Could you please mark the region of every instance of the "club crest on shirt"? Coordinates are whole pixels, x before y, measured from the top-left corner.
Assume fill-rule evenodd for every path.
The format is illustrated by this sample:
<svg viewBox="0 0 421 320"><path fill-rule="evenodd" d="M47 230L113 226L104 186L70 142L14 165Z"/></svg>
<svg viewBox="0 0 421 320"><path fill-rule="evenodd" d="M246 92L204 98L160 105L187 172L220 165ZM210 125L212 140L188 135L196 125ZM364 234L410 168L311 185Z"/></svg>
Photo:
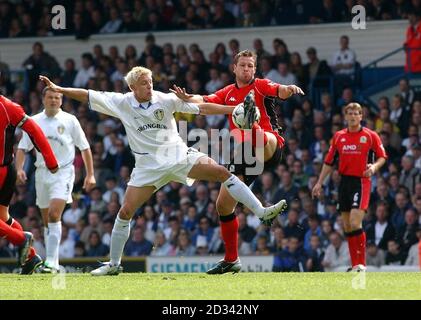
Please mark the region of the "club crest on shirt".
<svg viewBox="0 0 421 320"><path fill-rule="evenodd" d="M367 141L367 137L363 136L361 137L360 138L360 143L366 143Z"/></svg>
<svg viewBox="0 0 421 320"><path fill-rule="evenodd" d="M164 117L164 110L162 109L158 109L154 111L154 115L155 117L158 121L162 121L162 120Z"/></svg>
<svg viewBox="0 0 421 320"><path fill-rule="evenodd" d="M60 135L64 133L65 127L63 125L59 125L57 128L57 131Z"/></svg>

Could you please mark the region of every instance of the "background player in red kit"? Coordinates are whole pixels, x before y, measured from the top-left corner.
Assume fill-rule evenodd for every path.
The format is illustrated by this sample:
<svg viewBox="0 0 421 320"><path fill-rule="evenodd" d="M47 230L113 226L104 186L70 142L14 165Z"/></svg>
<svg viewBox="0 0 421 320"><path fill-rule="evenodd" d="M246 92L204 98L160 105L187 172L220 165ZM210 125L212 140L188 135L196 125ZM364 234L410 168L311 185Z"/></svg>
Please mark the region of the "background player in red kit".
<svg viewBox="0 0 421 320"><path fill-rule="evenodd" d="M15 188L16 178L16 171L13 164L13 149L15 128L19 127L28 133L37 149L42 153L48 168L53 173L58 170L58 163L47 139L37 124L27 116L21 106L0 95L0 237L5 238L14 245L19 247L19 263L22 267L21 274L31 274L42 262L41 258L36 253L32 246L33 237L30 232L24 232L19 222L10 217L8 211L8 207Z"/></svg>
<svg viewBox="0 0 421 320"><path fill-rule="evenodd" d="M325 158L321 173L317 182L312 191L313 196L320 196L322 189L322 185L325 179L333 170L333 165L337 159L339 162L339 173L341 176L341 180L339 188L339 210L343 218L345 235L347 236L353 271L365 271L366 267L365 252L366 237L362 227L362 221L369 204L371 185L371 176L375 174L385 163L387 156L382 144L381 140L377 133L361 126L362 116L362 107L357 103L350 103L344 109L345 117L348 127L335 133L329 150ZM372 164L375 155L377 160Z"/></svg>
<svg viewBox="0 0 421 320"><path fill-rule="evenodd" d="M300 87L293 85L285 86L266 79L255 79L256 67L256 55L251 51L245 50L238 53L234 59L233 71L235 75L235 83L227 86L208 96L192 95L187 94L184 89L175 86L173 91L177 96L185 101L198 103L209 102L219 104L236 106L244 101L244 110L256 107L260 110L261 118L258 125L252 118L250 125L252 130L251 141L254 148L258 147L259 134L263 141L264 169L276 168L281 159L281 150L285 143L284 139L280 134L280 127L277 120L272 97L278 97L285 100L294 94L304 94ZM227 272L237 272L242 268L238 256L238 220L233 212L237 202L230 195L223 185L220 190L216 205L221 224L221 232L225 245L225 257L213 268L209 270L207 274L219 274ZM230 170L248 185L256 179L257 175L246 175L247 164L243 161L241 165L230 163ZM229 116L230 130L237 129ZM239 138L244 140L244 134ZM256 105L251 106L245 103ZM254 167L254 164L248 166Z"/></svg>

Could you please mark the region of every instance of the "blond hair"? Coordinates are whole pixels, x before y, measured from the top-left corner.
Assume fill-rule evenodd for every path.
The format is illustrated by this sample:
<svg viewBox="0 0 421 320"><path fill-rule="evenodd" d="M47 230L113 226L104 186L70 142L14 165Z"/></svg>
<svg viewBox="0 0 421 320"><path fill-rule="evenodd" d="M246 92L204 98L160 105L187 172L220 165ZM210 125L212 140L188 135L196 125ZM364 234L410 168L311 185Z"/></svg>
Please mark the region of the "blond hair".
<svg viewBox="0 0 421 320"><path fill-rule="evenodd" d="M134 67L133 67L124 78L128 85L130 87L137 82L139 78L143 75L150 75L148 76L152 77L152 71L149 69L144 67L138 66Z"/></svg>
<svg viewBox="0 0 421 320"><path fill-rule="evenodd" d="M352 102L348 104L344 109L344 114L347 114L348 110L354 110L358 111L359 114L361 114L363 113L362 108L360 104L355 102Z"/></svg>

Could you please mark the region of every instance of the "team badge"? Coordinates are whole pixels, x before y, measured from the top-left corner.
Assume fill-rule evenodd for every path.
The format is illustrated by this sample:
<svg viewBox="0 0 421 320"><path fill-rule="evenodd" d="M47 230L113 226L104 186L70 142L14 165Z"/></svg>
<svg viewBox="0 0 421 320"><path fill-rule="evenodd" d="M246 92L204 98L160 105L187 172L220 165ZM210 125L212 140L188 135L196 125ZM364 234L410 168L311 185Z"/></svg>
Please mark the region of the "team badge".
<svg viewBox="0 0 421 320"><path fill-rule="evenodd" d="M65 127L63 125L59 125L57 128L57 130L60 135L64 133Z"/></svg>
<svg viewBox="0 0 421 320"><path fill-rule="evenodd" d="M154 111L154 115L155 117L158 121L162 121L162 120L164 117L164 110L162 109L158 109Z"/></svg>
<svg viewBox="0 0 421 320"><path fill-rule="evenodd" d="M360 138L360 143L366 143L367 141L367 137L363 136Z"/></svg>

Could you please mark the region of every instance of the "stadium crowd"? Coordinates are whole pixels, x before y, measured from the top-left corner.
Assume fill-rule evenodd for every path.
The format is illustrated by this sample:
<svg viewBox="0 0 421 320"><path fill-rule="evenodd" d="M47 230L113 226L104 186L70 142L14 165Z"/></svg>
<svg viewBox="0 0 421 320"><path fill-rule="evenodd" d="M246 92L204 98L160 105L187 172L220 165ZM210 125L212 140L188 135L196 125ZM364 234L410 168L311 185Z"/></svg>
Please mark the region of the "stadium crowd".
<svg viewBox="0 0 421 320"><path fill-rule="evenodd" d="M265 204L273 203L282 198L288 199L289 211L277 219L271 228L265 227L252 213L240 206L236 210L239 220L239 255L275 255L274 271L322 271L350 265L348 249L343 234L343 225L337 209L339 175L335 171L324 185L324 198L311 199L311 190L316 182L333 133L345 127L341 107L352 101L359 101L358 88L355 78L356 54L349 46L349 38L343 35L340 40L342 51L346 50L351 67L337 62L341 51L333 52L331 61L320 60L317 56L317 48L307 48L307 62L296 52L290 52L286 43L280 38L273 39L273 49L264 48L261 39L254 39L253 47L258 56L258 75L283 84L297 84L307 92L312 85L325 90L317 103L307 97L276 101L278 115L284 129L286 145L283 159L275 171L263 173L251 188ZM68 58L62 67L44 48L41 42L34 43L33 51L23 63L29 78L27 86L22 88L11 81L7 64L0 62L0 93L8 96L25 107L28 114L33 115L42 111L41 94L43 86L38 79L38 74L45 74L63 86L73 86L105 91L128 92L123 77L133 66L144 65L153 71L155 89L167 92L173 83L186 88L189 93L209 94L232 82L231 64L233 56L245 45L232 38L227 47L224 43L215 44L215 50L206 58L198 45L180 45L175 48L170 42L158 47L153 35L149 33L140 52L133 44L123 48L112 46L106 51L99 44L81 55L81 68L77 70L73 58ZM371 205L364 221L364 227L367 234L367 265L418 265L418 242L421 237L421 95L413 90L408 79L400 79L399 90L392 98L382 97L378 100L376 109L363 105L365 125L379 133L389 158L379 174L373 177ZM91 112L88 105L64 99L63 110L76 115L82 126L92 149L97 187L87 194L82 190L84 170L81 154L77 155L74 165L76 170L73 204L66 209L63 216L63 232L60 249L60 258L104 256L108 254L111 233L134 162L122 125L118 120L102 114ZM138 211L137 216L132 222L132 233L124 251L126 256L183 256L221 254L224 248L219 229L219 220L215 205L220 186L215 183L202 183L188 187L173 182L156 193L150 201ZM10 207L11 216L21 221L24 228L34 233L36 249L42 256L45 252L41 218L35 202L33 155L28 154L32 161L26 161L28 184L18 186ZM227 128L226 116L197 116L178 114L177 119L187 121L187 130L202 129L210 134L210 129ZM11 257L14 253L6 240L0 238L0 257ZM324 76L334 76L338 91L329 92ZM188 144L193 145L196 135L191 135ZM22 135L18 130L16 142Z"/></svg>
<svg viewBox="0 0 421 320"><path fill-rule="evenodd" d="M38 0L8 1L2 0L0 4L0 37L22 37L35 36L74 35L78 38L86 38L93 34L102 34L122 32L129 32L175 30L188 30L216 28L248 27L313 23L350 22L354 15L352 11L353 6L360 5L365 7L367 20L379 20L406 19L408 10L421 9L421 2L417 0L349 0L301 0L287 1L269 0L265 1L247 0L216 1L204 0L132 0L108 0L104 1L92 0L85 1L57 0L50 1ZM63 5L66 9L66 20L69 26L64 30L56 30L51 27L53 16L50 9L55 5Z"/></svg>

